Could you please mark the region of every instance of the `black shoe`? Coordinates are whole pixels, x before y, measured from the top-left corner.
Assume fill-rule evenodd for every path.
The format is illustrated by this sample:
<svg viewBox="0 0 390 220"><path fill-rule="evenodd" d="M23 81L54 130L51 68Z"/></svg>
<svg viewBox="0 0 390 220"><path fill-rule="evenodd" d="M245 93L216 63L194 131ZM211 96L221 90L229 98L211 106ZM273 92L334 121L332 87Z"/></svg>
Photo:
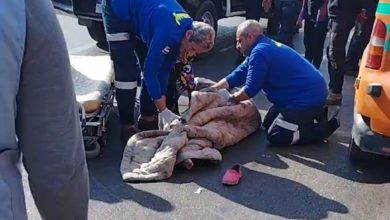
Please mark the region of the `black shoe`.
<svg viewBox="0 0 390 220"><path fill-rule="evenodd" d="M140 131L154 130L158 130L158 121L159 120L155 119L152 121L147 121L143 119L140 116L138 119L138 129L142 130Z"/></svg>

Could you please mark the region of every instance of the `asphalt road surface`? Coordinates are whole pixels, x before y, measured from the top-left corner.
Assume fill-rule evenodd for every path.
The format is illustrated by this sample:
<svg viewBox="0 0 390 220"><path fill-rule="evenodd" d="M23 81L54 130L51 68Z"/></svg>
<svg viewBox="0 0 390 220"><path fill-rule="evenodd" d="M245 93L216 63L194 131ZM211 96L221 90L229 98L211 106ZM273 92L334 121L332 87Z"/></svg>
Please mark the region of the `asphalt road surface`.
<svg viewBox="0 0 390 220"><path fill-rule="evenodd" d="M191 171L176 169L172 177L165 181L150 183L127 184L122 182L119 169L123 148L120 143L117 118L113 115L110 121L109 145L102 158L88 161L91 191L90 210L90 219L178 219L208 219L212 220L225 219L281 219L285 218L300 219L390 219L390 164L388 159L379 158L370 163L354 165L348 159L348 145L353 115L353 77L346 76L344 99L341 111L341 127L326 143L313 146L297 146L285 148L268 147L263 131L258 131L236 145L223 150L223 161L217 165L198 165ZM244 19L235 18L220 21L220 25L216 48L211 54L203 57L196 62L195 74L215 80L220 79L233 69L237 53L234 48L234 27ZM76 19L58 15L59 20L64 32L70 54L102 54L100 50L96 49L85 28L77 25ZM239 185L232 187L221 186L221 179L225 170L236 163L244 165L243 177ZM26 174L24 172L24 180L28 210L30 219L40 219L27 186ZM260 111L264 112L270 106L261 94L254 98ZM302 44L302 32L296 38L295 43L297 50L303 53ZM320 69L327 79L326 59ZM201 187L201 193L194 193Z"/></svg>

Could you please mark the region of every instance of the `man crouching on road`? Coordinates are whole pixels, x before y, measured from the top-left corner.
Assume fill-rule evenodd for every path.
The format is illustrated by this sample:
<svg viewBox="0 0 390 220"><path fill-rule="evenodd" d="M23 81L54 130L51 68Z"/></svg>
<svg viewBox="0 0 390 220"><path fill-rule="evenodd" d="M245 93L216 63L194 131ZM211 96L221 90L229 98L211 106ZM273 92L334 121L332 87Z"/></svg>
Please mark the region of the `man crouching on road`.
<svg viewBox="0 0 390 220"><path fill-rule="evenodd" d="M239 86L244 85L240 90L229 97L229 102L237 103L252 98L262 89L267 98L273 105L269 110L264 120L263 125L267 132L267 138L271 144L276 145L309 144L319 142L330 136L339 126L338 118L334 117L328 121L327 114L327 109L324 105L327 95L327 89L325 80L318 70L292 49L278 42L272 40L263 35L262 29L259 23L253 20L248 20L239 25L236 35L237 42L236 46L246 58L244 62L240 65L230 74L211 87L211 89L227 89Z"/></svg>

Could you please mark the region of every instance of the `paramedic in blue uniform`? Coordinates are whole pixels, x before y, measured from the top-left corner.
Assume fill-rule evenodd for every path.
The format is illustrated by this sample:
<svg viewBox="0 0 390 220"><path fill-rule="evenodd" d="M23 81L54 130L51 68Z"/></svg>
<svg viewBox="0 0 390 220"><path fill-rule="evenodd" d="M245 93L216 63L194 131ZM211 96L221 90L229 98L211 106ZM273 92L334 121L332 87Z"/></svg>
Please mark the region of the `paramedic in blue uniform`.
<svg viewBox="0 0 390 220"><path fill-rule="evenodd" d="M168 84L169 74L178 59L185 64L187 58L203 53L208 52L214 46L215 33L212 27L205 23L193 21L183 8L174 0L103 0L102 4L103 8L103 19L107 38L109 45L111 57L114 63L116 95L118 105L122 134L125 129L131 134L134 130L134 120L133 115L137 84L137 76L139 73L138 60L136 55L137 49L140 44L145 44L148 50L144 60L143 71L143 76L147 90L142 89L149 94L141 94L141 98L150 96L154 103L159 113L159 124L162 128L178 117L166 107L166 95Z"/></svg>
<svg viewBox="0 0 390 220"><path fill-rule="evenodd" d="M243 85L239 91L230 95L229 102L235 103L252 98L262 90L267 98L273 105L269 110L264 120L263 125L267 132L267 138L272 145L308 144L322 141L333 133L338 126L338 119L334 117L328 121L326 109L324 105L327 95L327 88L325 80L319 71L312 65L291 48L264 36L259 22L252 20L248 20L239 25L236 36L237 42L237 47L246 57L245 61L240 65L231 73L219 82L212 86L212 89L228 89Z"/></svg>

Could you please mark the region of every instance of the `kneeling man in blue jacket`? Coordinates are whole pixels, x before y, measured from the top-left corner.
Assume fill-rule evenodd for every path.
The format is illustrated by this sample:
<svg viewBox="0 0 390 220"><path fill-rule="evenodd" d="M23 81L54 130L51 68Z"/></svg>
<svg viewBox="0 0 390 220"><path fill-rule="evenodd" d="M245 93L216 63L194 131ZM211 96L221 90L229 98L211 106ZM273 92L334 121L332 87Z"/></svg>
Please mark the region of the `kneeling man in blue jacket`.
<svg viewBox="0 0 390 220"><path fill-rule="evenodd" d="M269 110L264 120L263 125L267 133L267 139L271 144L276 145L309 144L322 141L331 135L339 126L339 122L337 118L333 116L329 121L327 115L327 107L324 106L328 92L325 80L320 72L312 65L291 48L264 36L261 26L257 21L252 20L248 20L239 25L236 35L237 42L236 46L246 58L242 64L237 67L234 71L211 87L214 89L228 89L239 86L243 86L240 90L229 97L229 101L235 103L249 99L256 95L262 90L266 97L273 105Z"/></svg>

